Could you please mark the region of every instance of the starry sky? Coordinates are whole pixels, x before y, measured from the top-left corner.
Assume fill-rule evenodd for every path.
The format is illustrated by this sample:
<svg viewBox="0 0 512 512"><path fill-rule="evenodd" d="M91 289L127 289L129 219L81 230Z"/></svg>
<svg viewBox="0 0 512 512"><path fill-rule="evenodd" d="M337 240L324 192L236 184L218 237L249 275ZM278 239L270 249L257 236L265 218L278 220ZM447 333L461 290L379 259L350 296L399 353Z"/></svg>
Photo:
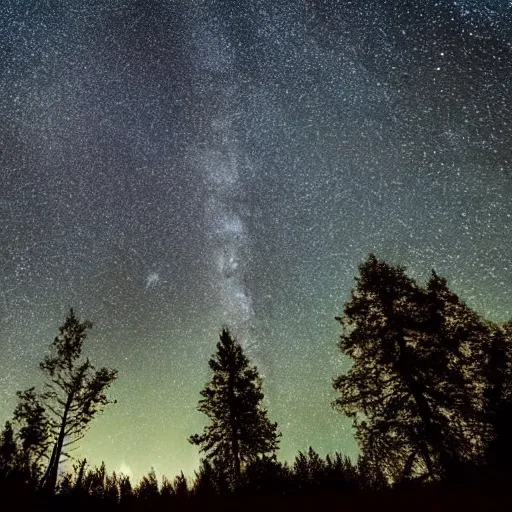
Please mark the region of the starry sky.
<svg viewBox="0 0 512 512"><path fill-rule="evenodd" d="M348 421L329 406L334 397L330 382L348 366L336 347L340 330L333 317L341 313L360 263L371 252L392 263L404 264L421 282L434 267L469 305L496 322L511 317L512 255L512 3L501 0L323 0L44 0L3 0L0 9L0 422L9 419L15 406L15 391L41 383L37 367L71 306L94 324L85 350L95 364L116 367L120 374L110 393L118 402L98 418L74 455L138 477L154 467L159 474L193 473L200 457L186 437L201 430L206 420L196 409L200 390L209 379L208 363L223 324L231 327L265 378L266 406L283 433L279 458L286 461L311 445L322 455L337 450L353 456L358 453Z"/></svg>

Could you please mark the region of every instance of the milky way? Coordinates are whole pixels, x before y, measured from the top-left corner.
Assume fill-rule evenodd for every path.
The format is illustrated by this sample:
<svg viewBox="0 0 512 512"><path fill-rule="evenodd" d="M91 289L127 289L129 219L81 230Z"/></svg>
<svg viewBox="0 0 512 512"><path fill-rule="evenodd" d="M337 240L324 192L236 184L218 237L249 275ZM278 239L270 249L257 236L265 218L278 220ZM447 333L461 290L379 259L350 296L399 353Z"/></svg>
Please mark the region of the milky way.
<svg viewBox="0 0 512 512"><path fill-rule="evenodd" d="M323 454L337 450L353 455L358 452L347 421L330 407L332 378L347 367L336 346L340 328L334 320L349 296L358 265L371 251L387 261L406 265L413 276L423 281L434 267L471 306L496 321L510 318L512 294L512 176L511 171L512 5L498 1L290 1L210 1L71 0L39 2L8 0L0 4L0 422L9 418L15 406L15 391L39 384L37 367L70 306L94 323L87 351L94 363L117 367L120 376L111 393L119 402L98 419L80 446L80 455L139 476L154 466L158 473L192 472L198 463L197 449L185 440L203 427L205 418L196 411L199 392L209 377L207 362L223 325L231 326L263 373L269 415L283 431L280 457L288 460L311 445Z"/></svg>
<svg viewBox="0 0 512 512"><path fill-rule="evenodd" d="M195 51L197 56L196 74L199 84L206 82L217 84L218 88L215 92L218 102L218 108L206 120L204 138L196 149L198 168L204 175L207 193L205 204L205 223L212 253L212 286L218 290L218 300L223 306L223 321L239 339L243 346L247 346L249 331L254 314L250 292L245 282L247 267L250 257L250 235L247 224L244 220L243 186L240 182L240 169L248 165L247 158L238 142L233 120L244 114L236 110L239 92L234 81L233 57L220 27L215 23L206 23L196 29Z"/></svg>

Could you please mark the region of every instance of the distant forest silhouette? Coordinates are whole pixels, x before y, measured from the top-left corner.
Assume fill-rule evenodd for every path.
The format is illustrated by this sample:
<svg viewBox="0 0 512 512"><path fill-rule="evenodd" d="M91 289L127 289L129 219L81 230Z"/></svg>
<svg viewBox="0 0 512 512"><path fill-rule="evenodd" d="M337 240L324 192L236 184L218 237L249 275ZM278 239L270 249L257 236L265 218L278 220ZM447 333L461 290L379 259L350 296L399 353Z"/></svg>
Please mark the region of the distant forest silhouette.
<svg viewBox="0 0 512 512"><path fill-rule="evenodd" d="M336 318L342 327L339 348L353 362L346 373L332 378L337 397L331 406L351 418L361 455L355 461L338 452L323 458L312 448L298 454L292 462L279 462L276 457L281 436L277 423L271 421L263 404L263 384L258 371L227 327L222 330L210 363L211 381L201 390L198 408L210 420L201 433L192 433L188 441L197 446L203 458L192 480L181 473L171 480L164 476L160 482L153 469L136 484L126 475L107 472L104 464L92 468L85 459L73 462L71 471L63 471L62 462L70 458L68 448L84 437L91 422L111 403L106 393L117 377L117 370L96 366L82 353L91 322L77 318L72 308L39 368L44 376L44 387L17 392L18 404L0 435L0 503L21 509L60 510L91 506L104 510L191 510L211 508L258 510L273 507L307 510L320 506L342 506L348 509L380 508L430 510L467 509L503 510L510 501L507 486L511 478L512 436L512 323L492 324L467 306L434 271L424 287L407 275L404 267L391 265L371 255L359 267L359 275L341 316Z"/></svg>

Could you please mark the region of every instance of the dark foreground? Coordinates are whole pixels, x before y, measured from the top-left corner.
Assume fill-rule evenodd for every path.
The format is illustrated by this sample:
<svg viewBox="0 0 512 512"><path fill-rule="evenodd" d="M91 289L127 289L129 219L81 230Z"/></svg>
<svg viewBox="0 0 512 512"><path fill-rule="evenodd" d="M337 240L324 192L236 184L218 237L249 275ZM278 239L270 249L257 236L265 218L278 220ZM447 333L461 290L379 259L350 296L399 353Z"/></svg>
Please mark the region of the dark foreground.
<svg viewBox="0 0 512 512"><path fill-rule="evenodd" d="M512 493L505 489L496 492L496 489L460 489L391 490L371 493L324 493L312 495L278 496L279 495L237 496L221 497L217 496L151 501L120 504L100 502L86 498L62 498L56 497L48 499L37 498L16 500L6 498L0 501L0 510L26 510L56 512L63 511L90 510L94 512L119 511L133 512L145 510L164 511L200 511L209 510L250 512L255 511L265 512L270 510L303 511L338 510L349 511L405 511L410 512L433 511L499 511L512 510Z"/></svg>

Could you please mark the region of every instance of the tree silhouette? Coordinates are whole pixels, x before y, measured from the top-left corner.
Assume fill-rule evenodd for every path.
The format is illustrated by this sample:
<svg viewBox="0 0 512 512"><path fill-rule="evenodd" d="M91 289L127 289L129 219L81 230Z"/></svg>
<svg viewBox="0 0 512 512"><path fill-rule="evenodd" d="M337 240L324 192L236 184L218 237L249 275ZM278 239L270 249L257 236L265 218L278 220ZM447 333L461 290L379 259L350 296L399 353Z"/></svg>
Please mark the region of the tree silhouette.
<svg viewBox="0 0 512 512"><path fill-rule="evenodd" d="M485 358L485 350L491 339L492 326L472 310L453 292L449 288L445 279L433 272L424 291L426 299L423 305L426 309L424 316L424 324L416 327L418 343L415 348L416 360L415 369L421 376L425 396L435 413L432 420L434 424L433 429L438 431L438 460L446 477L451 472L459 472L463 464L481 462L485 442L489 432L487 419L483 413L483 392L485 385L481 377L481 368Z"/></svg>
<svg viewBox="0 0 512 512"><path fill-rule="evenodd" d="M87 358L82 357L83 346L88 331L92 326L91 322L78 320L71 308L63 326L59 328L60 333L54 340L51 346L51 355L45 357L40 367L45 378L44 391L38 395L33 388L18 394L19 402L15 412L15 420L21 424L20 436L24 444L24 450L31 449L37 459L43 453L47 454L49 446L53 446L52 454L39 487L49 492L53 492L57 481L59 463L62 455L67 455L66 448L83 437L91 421L109 402L105 393L117 376L117 370L103 368L96 370Z"/></svg>
<svg viewBox="0 0 512 512"><path fill-rule="evenodd" d="M185 499L189 497L190 491L188 487L188 482L185 476L182 471L176 476L173 482L172 487L174 494L176 498L181 500Z"/></svg>
<svg viewBox="0 0 512 512"><path fill-rule="evenodd" d="M17 392L18 399L18 403L14 413L14 421L18 428L18 436L21 441L21 454L19 462L22 470L29 475L33 481L37 481L43 468L44 459L51 444L50 437L50 423L34 387L22 392Z"/></svg>
<svg viewBox="0 0 512 512"><path fill-rule="evenodd" d="M17 445L13 428L11 422L7 421L3 430L0 436L0 479L6 479L12 472L16 470L18 461L19 451L18 445Z"/></svg>
<svg viewBox="0 0 512 512"><path fill-rule="evenodd" d="M382 469L383 465L381 461L375 459L371 453L361 453L358 458L356 468L356 486L363 491L370 491L381 490L387 488L389 484L388 477L387 479Z"/></svg>
<svg viewBox="0 0 512 512"><path fill-rule="evenodd" d="M357 489L358 485L358 473L357 468L347 456L342 456L340 453L336 452L333 456L329 455L326 456L323 480L323 489L330 491L352 491Z"/></svg>
<svg viewBox="0 0 512 512"><path fill-rule="evenodd" d="M241 345L235 340L227 329L222 329L216 353L208 362L213 374L211 382L200 392L203 398L199 401L198 410L209 417L211 423L205 427L203 433L191 436L189 440L192 444L200 446L200 451L205 453L207 459L217 468L225 469L231 484L236 486L239 482L241 471L244 465L266 454L274 455L277 449L280 435L277 431L277 424L269 421L267 414L261 403L264 397L262 390L262 381L256 367L252 366L243 352Z"/></svg>
<svg viewBox="0 0 512 512"><path fill-rule="evenodd" d="M106 467L103 461L99 467L90 468L84 475L83 484L86 491L87 495L92 497L97 500L101 500L105 497L106 483L107 474Z"/></svg>
<svg viewBox="0 0 512 512"><path fill-rule="evenodd" d="M165 506L169 506L174 502L176 498L175 492L172 484L168 478L164 474L162 477L162 482L160 490L160 499L161 503L167 505Z"/></svg>
<svg viewBox="0 0 512 512"><path fill-rule="evenodd" d="M501 471L508 469L512 455L512 441L510 435L512 425L512 323L507 323L503 326L494 328L489 342L484 349L484 363L482 367L484 390L484 413L489 426L489 435L487 441L485 457L488 465L496 470Z"/></svg>
<svg viewBox="0 0 512 512"><path fill-rule="evenodd" d="M195 496L206 497L210 497L214 495L223 495L229 493L229 484L226 479L226 474L222 469L215 467L206 459L201 459L200 462L199 470L195 472L195 477L191 493Z"/></svg>
<svg viewBox="0 0 512 512"><path fill-rule="evenodd" d="M281 495L292 490L293 481L291 477L291 472L287 464L277 461L275 457L267 457L263 456L247 464L243 475L241 488L238 490L244 494L251 494L256 495L260 494L271 495Z"/></svg>
<svg viewBox="0 0 512 512"><path fill-rule="evenodd" d="M319 488L325 468L325 462L313 448L309 447L308 453L299 452L295 458L292 468L293 474L297 489L301 491L311 492Z"/></svg>
<svg viewBox="0 0 512 512"><path fill-rule="evenodd" d="M447 288L446 282L434 273L424 289L407 276L403 267L393 267L371 256L361 265L357 285L345 307L343 317L337 319L344 329L339 345L341 350L351 358L354 364L346 374L335 379L333 385L341 396L332 404L353 418L358 441L369 460L382 461L388 476L394 480L427 472L432 477L439 477L456 462L471 459L478 450L483 432L476 409L475 389L471 380L471 362L488 332L484 322Z"/></svg>
<svg viewBox="0 0 512 512"><path fill-rule="evenodd" d="M137 499L149 502L153 502L157 501L160 495L158 481L154 468L151 468L147 476L143 476L135 490L135 494L137 497Z"/></svg>
<svg viewBox="0 0 512 512"><path fill-rule="evenodd" d="M131 483L129 476L121 474L118 479L119 487L119 502L121 506L129 505L133 500L134 496L133 495L133 491Z"/></svg>

